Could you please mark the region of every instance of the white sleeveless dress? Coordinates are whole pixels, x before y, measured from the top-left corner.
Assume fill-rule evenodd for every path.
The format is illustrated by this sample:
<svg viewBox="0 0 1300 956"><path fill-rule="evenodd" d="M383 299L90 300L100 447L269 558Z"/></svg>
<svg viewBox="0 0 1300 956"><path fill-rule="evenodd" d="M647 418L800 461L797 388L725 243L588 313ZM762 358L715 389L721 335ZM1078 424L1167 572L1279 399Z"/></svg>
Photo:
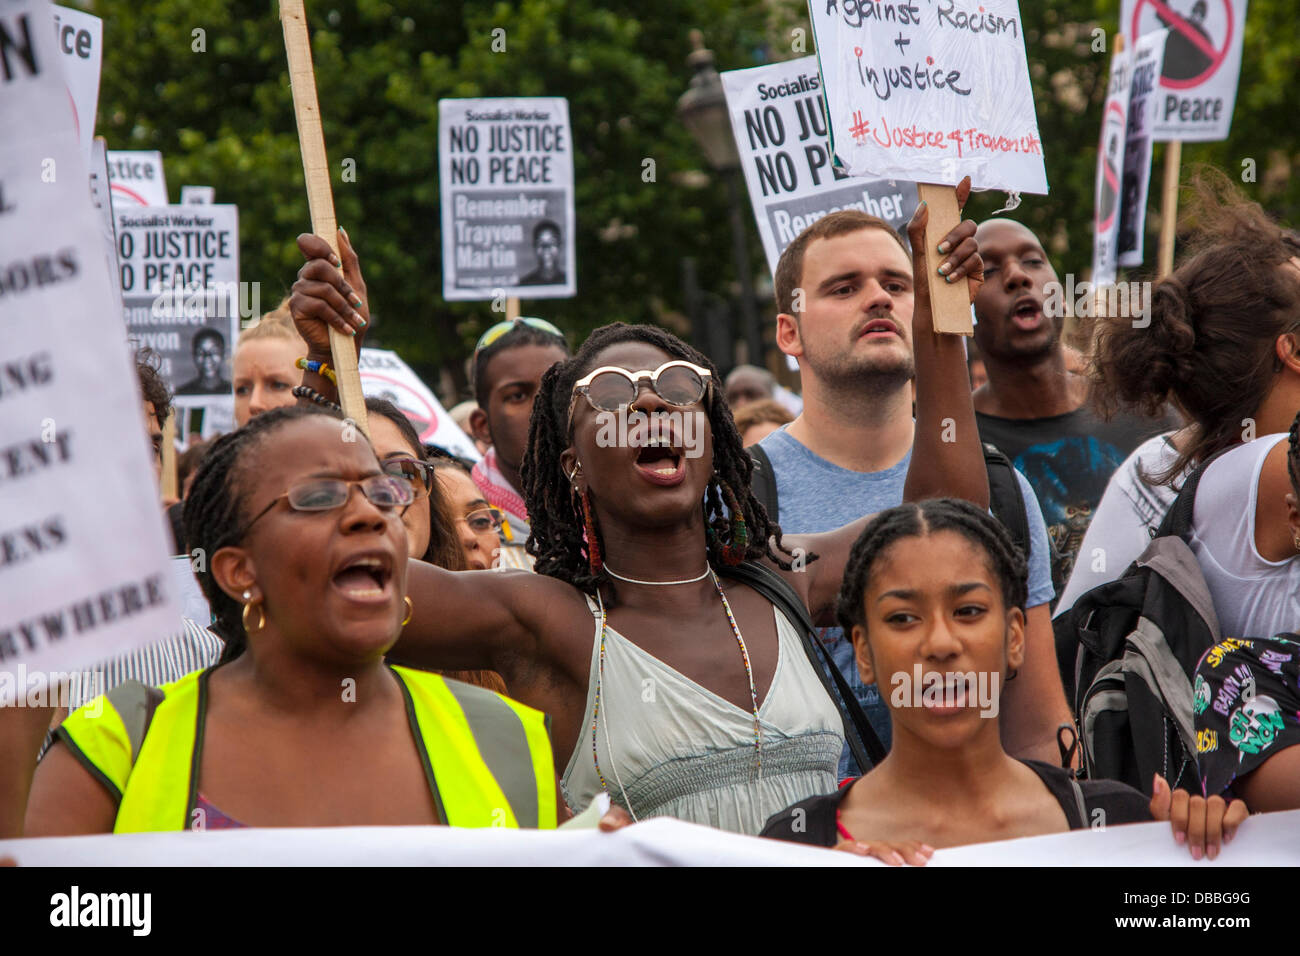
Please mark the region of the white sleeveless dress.
<svg viewBox="0 0 1300 956"><path fill-rule="evenodd" d="M759 708L762 758L761 779L756 766L753 711L738 707L691 680L607 626L595 751L611 800L630 810L637 819L663 815L735 832L757 835L770 816L809 796L833 792L844 739L840 715L807 658L794 626L773 606L779 642L779 658L773 681ZM593 714L599 670L600 611L590 597L586 599L596 621L585 714L581 735L561 780L565 801L578 813L602 790L593 757ZM743 668L739 647L735 647L735 666Z"/></svg>

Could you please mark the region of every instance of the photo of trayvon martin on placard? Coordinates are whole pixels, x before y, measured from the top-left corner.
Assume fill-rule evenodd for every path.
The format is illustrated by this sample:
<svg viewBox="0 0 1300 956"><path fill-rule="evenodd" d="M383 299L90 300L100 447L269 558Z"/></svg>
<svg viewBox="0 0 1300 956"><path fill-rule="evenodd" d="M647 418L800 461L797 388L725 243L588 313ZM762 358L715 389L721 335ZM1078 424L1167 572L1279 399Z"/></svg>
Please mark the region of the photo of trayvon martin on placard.
<svg viewBox="0 0 1300 956"><path fill-rule="evenodd" d="M439 154L444 298L448 300L487 300L503 296L526 298L568 298L576 293L572 143L567 101L562 98L441 99L440 103Z"/></svg>
<svg viewBox="0 0 1300 956"><path fill-rule="evenodd" d="M162 373L174 391L177 408L206 410L201 420L190 422L187 430L207 434L230 426L234 416L230 361L239 329L239 316L258 314L260 303L247 301L240 291L238 261L238 211L235 205L141 207L139 211L116 212L118 255L125 320L133 345L150 347L162 357Z"/></svg>

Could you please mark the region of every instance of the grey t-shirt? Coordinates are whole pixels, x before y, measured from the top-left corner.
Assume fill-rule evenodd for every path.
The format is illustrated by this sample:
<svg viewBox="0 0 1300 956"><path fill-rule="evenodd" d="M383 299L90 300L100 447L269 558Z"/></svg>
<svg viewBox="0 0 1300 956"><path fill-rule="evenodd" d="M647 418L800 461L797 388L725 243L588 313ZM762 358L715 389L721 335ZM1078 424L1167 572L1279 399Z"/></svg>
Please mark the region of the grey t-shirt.
<svg viewBox="0 0 1300 956"><path fill-rule="evenodd" d="M818 456L792 436L784 425L759 443L772 462L778 497L779 521L783 533L818 533L833 530L857 519L903 503L905 481L911 451L895 466L878 472L859 472L843 468ZM852 644L838 627L818 629L822 640L862 706L886 749L891 739L889 715L876 686L863 684L858 674ZM1024 474L1016 473L1025 502L1030 538L1027 607L1049 604L1053 597L1047 529L1036 497ZM856 771L846 748L840 763L840 777L850 776Z"/></svg>

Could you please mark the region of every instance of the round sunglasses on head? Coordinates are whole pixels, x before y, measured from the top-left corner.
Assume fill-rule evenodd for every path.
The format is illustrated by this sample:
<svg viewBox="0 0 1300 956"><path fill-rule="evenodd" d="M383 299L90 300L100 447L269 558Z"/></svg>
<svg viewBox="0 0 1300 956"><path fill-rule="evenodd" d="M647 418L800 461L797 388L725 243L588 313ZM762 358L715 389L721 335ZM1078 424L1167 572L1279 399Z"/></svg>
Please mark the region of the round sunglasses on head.
<svg viewBox="0 0 1300 956"><path fill-rule="evenodd" d="M349 500L352 485L359 485L366 498L375 506L386 511L411 504L415 497L414 489L408 480L388 474L380 474L361 479L348 480L327 478L312 479L298 483L274 499L246 525L237 537L242 539L257 521L271 511L281 499L286 499L293 510L301 512L321 512L337 509Z"/></svg>
<svg viewBox="0 0 1300 956"><path fill-rule="evenodd" d="M648 379L652 388L665 402L678 407L691 406L704 398L711 381L711 372L685 360L673 360L665 363L653 371L643 370L633 372L617 366L609 366L598 368L577 382L573 390L573 402L581 393L595 410L615 412L634 403L639 392L641 382Z"/></svg>

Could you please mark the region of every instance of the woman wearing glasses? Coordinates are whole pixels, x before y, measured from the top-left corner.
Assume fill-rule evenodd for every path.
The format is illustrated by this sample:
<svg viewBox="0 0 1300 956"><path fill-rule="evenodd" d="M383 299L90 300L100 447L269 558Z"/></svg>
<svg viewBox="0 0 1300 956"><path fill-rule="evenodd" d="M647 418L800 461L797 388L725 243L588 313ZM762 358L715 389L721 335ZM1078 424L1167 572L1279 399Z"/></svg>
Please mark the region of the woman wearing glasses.
<svg viewBox="0 0 1300 956"><path fill-rule="evenodd" d="M489 504L466 470L454 460L443 458L430 461L437 485L453 516L458 540L466 567L472 570L482 570L494 567L500 546L501 512Z"/></svg>
<svg viewBox="0 0 1300 956"><path fill-rule="evenodd" d="M428 667L492 667L504 676L511 695L551 715L556 764L571 808L582 809L603 788L635 818L668 815L740 832L759 833L768 816L801 798L833 790L843 738L841 718L799 643L797 627L757 590L719 576L716 569L744 561L763 561L779 572L820 623L830 624L848 552L866 519L829 533L783 538L748 489L753 463L745 453L708 359L659 328L615 324L596 331L574 357L547 370L536 398L523 474L537 574L454 575L413 564L408 584L414 612L397 648L406 660ZM924 206L909 228L914 255L917 439L906 480L909 499L956 494L986 507L988 494L960 340L934 335L928 296ZM302 235L298 244L307 257L292 299L295 319L313 351L326 352L328 324L353 333L364 326L365 299L355 253L340 233L344 272L339 276L324 240ZM981 269L972 223L964 222L944 238L950 251L945 272L958 279ZM332 392L331 384L308 372L304 384Z"/></svg>
<svg viewBox="0 0 1300 956"><path fill-rule="evenodd" d="M26 836L263 826L446 824L460 826L555 826L558 802L544 715L489 692L383 662L408 616L407 536L398 513L416 498L408 480L385 473L367 441L342 440L337 417L310 407L272 410L215 443L197 476L185 509L186 539L208 557L199 580L228 645L219 664L156 690L130 681L70 715L34 777L26 818Z"/></svg>

